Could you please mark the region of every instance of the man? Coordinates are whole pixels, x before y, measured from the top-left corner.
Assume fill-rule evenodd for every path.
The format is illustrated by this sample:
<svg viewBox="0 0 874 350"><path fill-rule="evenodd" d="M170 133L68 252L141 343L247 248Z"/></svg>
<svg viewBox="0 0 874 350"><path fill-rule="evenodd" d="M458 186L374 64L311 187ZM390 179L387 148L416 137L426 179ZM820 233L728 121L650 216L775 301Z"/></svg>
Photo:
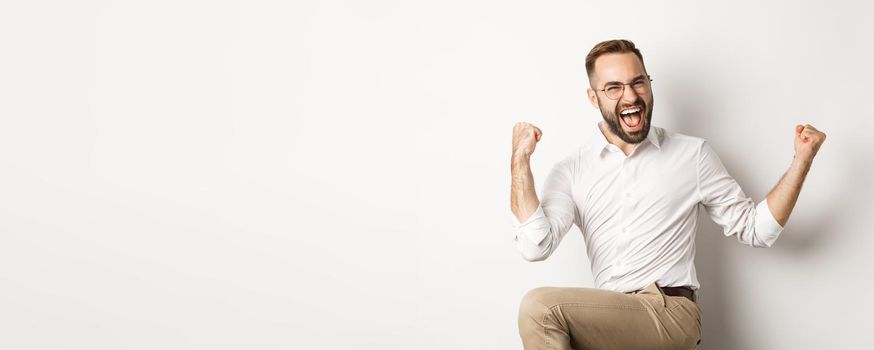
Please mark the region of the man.
<svg viewBox="0 0 874 350"><path fill-rule="evenodd" d="M653 99L651 80L645 68L642 55L631 41L611 40L597 44L586 57L586 67L590 84L588 99L602 114L594 140L556 164L547 177L538 198L529 162L543 131L527 122L516 123L513 132L511 206L515 222L517 247L527 261L541 261L551 255L574 223L584 236L595 282L598 288L565 288L543 287L530 290L522 300L519 312L519 330L524 349L693 349L700 343L701 321L696 292L699 286L694 265L694 240L699 208L703 207L714 221L722 227L726 236L735 235L740 242L755 247L771 247L782 231L794 206L806 175L826 135L809 124L795 126L795 155L789 169L761 202L754 203L727 172L717 155L705 139L674 133L652 125Z"/></svg>

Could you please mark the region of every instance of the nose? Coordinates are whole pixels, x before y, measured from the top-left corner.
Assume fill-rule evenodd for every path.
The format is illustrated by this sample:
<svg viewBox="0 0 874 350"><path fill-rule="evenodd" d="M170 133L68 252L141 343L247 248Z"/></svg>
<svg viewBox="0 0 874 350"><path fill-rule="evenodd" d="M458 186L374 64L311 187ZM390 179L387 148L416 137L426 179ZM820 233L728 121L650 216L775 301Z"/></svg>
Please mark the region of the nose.
<svg viewBox="0 0 874 350"><path fill-rule="evenodd" d="M623 95L622 93L621 101L626 102L630 104L634 104L639 98L639 97L636 91L630 86L632 85L625 85L623 91Z"/></svg>

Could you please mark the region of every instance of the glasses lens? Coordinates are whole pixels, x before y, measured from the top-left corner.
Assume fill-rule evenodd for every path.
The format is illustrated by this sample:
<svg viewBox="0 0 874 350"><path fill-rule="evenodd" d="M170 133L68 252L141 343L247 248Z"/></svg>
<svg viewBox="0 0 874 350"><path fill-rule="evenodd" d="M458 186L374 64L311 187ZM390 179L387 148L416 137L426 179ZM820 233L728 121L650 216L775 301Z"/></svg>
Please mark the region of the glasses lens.
<svg viewBox="0 0 874 350"><path fill-rule="evenodd" d="M622 94L624 85L620 86L614 85L615 86L610 86L605 89L605 93L609 99L618 99Z"/></svg>
<svg viewBox="0 0 874 350"><path fill-rule="evenodd" d="M635 91L639 94L646 94L648 91L648 86L647 81L643 80L636 82L632 85Z"/></svg>

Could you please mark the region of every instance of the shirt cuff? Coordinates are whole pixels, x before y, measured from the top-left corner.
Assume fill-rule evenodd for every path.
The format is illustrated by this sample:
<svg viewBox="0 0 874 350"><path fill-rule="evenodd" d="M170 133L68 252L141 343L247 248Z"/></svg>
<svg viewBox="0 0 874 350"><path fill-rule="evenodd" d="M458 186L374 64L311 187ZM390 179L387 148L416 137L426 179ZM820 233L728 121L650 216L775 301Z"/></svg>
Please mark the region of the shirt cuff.
<svg viewBox="0 0 874 350"><path fill-rule="evenodd" d="M778 223L771 212L767 203L767 197L756 205L756 221L755 223L756 233L759 239L768 247L772 246L783 230L783 226Z"/></svg>
<svg viewBox="0 0 874 350"><path fill-rule="evenodd" d="M532 242L539 245L546 237L549 232L549 224L543 211L541 206L538 206L535 212L530 215L524 222L519 222L515 215L511 215L517 234L521 234L523 235Z"/></svg>

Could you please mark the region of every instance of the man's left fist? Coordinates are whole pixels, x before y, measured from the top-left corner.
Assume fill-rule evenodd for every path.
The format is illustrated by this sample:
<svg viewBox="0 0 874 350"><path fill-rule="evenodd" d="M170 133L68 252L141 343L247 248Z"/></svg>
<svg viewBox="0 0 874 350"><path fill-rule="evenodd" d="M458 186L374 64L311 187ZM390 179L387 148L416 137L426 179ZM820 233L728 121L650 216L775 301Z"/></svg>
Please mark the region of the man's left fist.
<svg viewBox="0 0 874 350"><path fill-rule="evenodd" d="M818 130L809 124L797 125L795 132L795 158L806 161L812 161L822 144L826 138L826 134Z"/></svg>

